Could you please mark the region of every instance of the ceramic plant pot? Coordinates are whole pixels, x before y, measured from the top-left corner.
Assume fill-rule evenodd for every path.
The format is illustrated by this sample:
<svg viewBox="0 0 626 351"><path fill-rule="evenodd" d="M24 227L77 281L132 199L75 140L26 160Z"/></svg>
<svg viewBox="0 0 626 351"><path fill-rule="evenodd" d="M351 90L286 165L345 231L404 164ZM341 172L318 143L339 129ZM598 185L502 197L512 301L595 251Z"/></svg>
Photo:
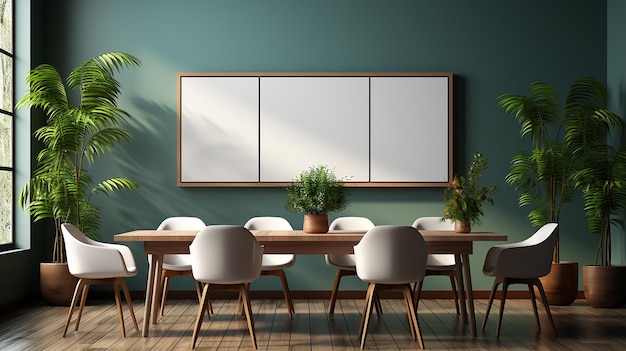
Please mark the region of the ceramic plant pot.
<svg viewBox="0 0 626 351"><path fill-rule="evenodd" d="M303 231L306 233L328 233L328 215L318 215L304 214Z"/></svg>
<svg viewBox="0 0 626 351"><path fill-rule="evenodd" d="M467 233L471 232L471 222L469 221L454 221L454 231L458 233Z"/></svg>

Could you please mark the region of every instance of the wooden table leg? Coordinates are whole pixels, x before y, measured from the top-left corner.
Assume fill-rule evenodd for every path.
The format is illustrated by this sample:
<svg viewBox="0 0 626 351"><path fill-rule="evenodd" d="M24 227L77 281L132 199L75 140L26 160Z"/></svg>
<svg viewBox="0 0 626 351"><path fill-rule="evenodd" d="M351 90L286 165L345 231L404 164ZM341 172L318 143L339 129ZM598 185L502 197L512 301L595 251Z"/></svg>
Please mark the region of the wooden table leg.
<svg viewBox="0 0 626 351"><path fill-rule="evenodd" d="M144 311L144 315L142 329L142 336L147 337L149 332L149 328L152 315L157 315L152 310L154 306L153 301L155 298L155 287L160 278L160 273L162 265L163 255L156 254L152 254L150 260L147 283L146 288L146 295Z"/></svg>
<svg viewBox="0 0 626 351"><path fill-rule="evenodd" d="M472 337L477 337L476 321L475 316L474 306L473 291L471 279L471 272L470 267L469 254L462 254L462 263L464 271L466 288L468 298L467 299L468 308L469 312L469 319L470 325L472 332Z"/></svg>
<svg viewBox="0 0 626 351"><path fill-rule="evenodd" d="M151 310L152 318L151 324L157 324L157 318L159 314L160 307L161 301L161 287L160 282L162 274L163 259L164 255L162 254L153 254L152 260L152 264L155 266L154 269L155 270L154 275L152 303L152 312Z"/></svg>
<svg viewBox="0 0 626 351"><path fill-rule="evenodd" d="M154 264L152 263L152 259L151 254L148 254L150 263L149 265L146 288L146 294L144 308L144 315L142 329L142 336L147 338L149 329L150 315L151 308L154 280Z"/></svg>
<svg viewBox="0 0 626 351"><path fill-rule="evenodd" d="M467 310L465 290L464 284L463 271L463 265L462 260L460 254L455 254L455 264L456 266L455 273L457 277L458 287L457 286L459 296L460 302L459 302L461 310L462 322L466 325L468 321L467 316Z"/></svg>

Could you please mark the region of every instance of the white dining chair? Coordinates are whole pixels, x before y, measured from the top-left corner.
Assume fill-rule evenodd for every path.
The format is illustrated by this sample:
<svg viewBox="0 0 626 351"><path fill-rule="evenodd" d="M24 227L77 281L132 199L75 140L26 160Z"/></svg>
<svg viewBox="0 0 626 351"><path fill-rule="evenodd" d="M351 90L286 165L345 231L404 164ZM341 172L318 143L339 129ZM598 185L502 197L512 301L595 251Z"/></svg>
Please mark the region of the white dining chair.
<svg viewBox="0 0 626 351"><path fill-rule="evenodd" d="M113 286L122 334L125 338L126 334L120 294L118 286L122 287L128 307L135 329L139 330L125 278L132 277L137 274L137 269L132 252L129 248L123 245L104 243L90 239L72 224L64 223L61 228L65 245L68 267L71 274L79 279L76 285L63 332L63 337L65 337L78 299L80 294L80 303L74 331L78 330L90 285L101 284L108 284Z"/></svg>
<svg viewBox="0 0 626 351"><path fill-rule="evenodd" d="M165 305L168 293L170 278L178 276L187 276L192 277L191 262L191 257L187 254L166 254L163 258L161 277L159 284L159 289L162 293L161 298L160 314L164 316ZM179 216L177 217L170 217L163 220L157 228L157 230L200 230L207 226L203 220L197 217ZM198 299L201 298L201 288L200 283L194 280ZM209 303L209 310L212 314L212 308ZM150 255L149 262L151 263Z"/></svg>
<svg viewBox="0 0 626 351"><path fill-rule="evenodd" d="M204 317L204 312L208 307L210 296L214 291L223 290L233 290L238 292L243 302L243 309L245 313L247 324L253 347L257 349L257 344L252 311L249 296L249 284L260 276L261 269L263 249L251 232L245 228L239 226L223 225L212 225L200 230L189 247L190 252L193 276L198 281L204 283L204 286L192 337L192 349L195 348Z"/></svg>
<svg viewBox="0 0 626 351"><path fill-rule="evenodd" d="M356 275L356 268L353 254L325 254L325 261L328 266L337 269L331 294L328 313L333 316L335 307L340 281L343 276ZM375 225L369 218L363 217L340 217L333 220L329 226L329 231L338 230L368 230L374 227Z"/></svg>
<svg viewBox="0 0 626 351"><path fill-rule="evenodd" d="M503 283L499 317L495 336L499 338L508 287L512 284L526 284L529 290L537 327L540 331L540 325L533 285L538 289L548 317L556 337L557 331L545 294L543 287L539 278L546 275L550 272L552 264L552 257L558 234L558 223L547 223L540 228L530 237L520 242L493 246L487 253L484 263L483 270L484 275L495 277L482 326L484 331L495 295L499 285Z"/></svg>
<svg viewBox="0 0 626 351"><path fill-rule="evenodd" d="M384 225L386 226L376 226L368 231L354 248L354 254L357 276L369 284L365 300L365 306L362 316L359 330L360 348L364 348L370 316L375 302L376 297L381 290L398 290L402 292L409 321L409 326L413 339L418 341L420 348L425 348L419 326L416 310L413 303L411 284L418 282L424 277L428 252L429 248L418 230L410 226Z"/></svg>
<svg viewBox="0 0 626 351"><path fill-rule="evenodd" d="M291 317L295 311L284 269L294 266L296 257L294 254L263 254L261 275L268 275L280 277L284 296L290 317ZM250 230L294 230L287 220L281 217L265 216L250 218L243 226Z"/></svg>
<svg viewBox="0 0 626 351"><path fill-rule="evenodd" d="M459 303L460 295L457 287L460 287L461 283L460 277L461 271L457 270L456 260L454 254L429 254L427 262L425 276L448 276L450 281L451 289L454 295L455 306L457 315L460 315ZM454 221L447 219L442 220L442 217L420 217L415 220L412 226L419 230L454 230ZM414 302L417 309L423 286L423 280L416 284L414 291Z"/></svg>

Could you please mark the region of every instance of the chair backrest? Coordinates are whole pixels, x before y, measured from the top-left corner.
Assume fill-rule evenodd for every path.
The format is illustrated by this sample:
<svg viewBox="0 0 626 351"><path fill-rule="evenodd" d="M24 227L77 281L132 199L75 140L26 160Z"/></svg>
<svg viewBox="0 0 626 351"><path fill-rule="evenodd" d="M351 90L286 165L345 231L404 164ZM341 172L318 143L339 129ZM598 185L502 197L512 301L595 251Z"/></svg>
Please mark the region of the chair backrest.
<svg viewBox="0 0 626 351"><path fill-rule="evenodd" d="M190 251L193 275L195 279L202 282L218 284L230 284L247 283L254 280L260 275L262 259L263 248L250 231L244 227L228 225L212 225L204 228L198 233L190 246Z"/></svg>
<svg viewBox="0 0 626 351"><path fill-rule="evenodd" d="M76 227L69 223L60 224L65 245L68 267L71 274L80 277L103 278L127 275L136 274L136 267L133 255L129 248L124 245L103 243L90 239Z"/></svg>
<svg viewBox="0 0 626 351"><path fill-rule="evenodd" d="M340 217L333 220L329 226L329 230L368 230L374 227L375 225L369 218L363 217L351 217Z"/></svg>
<svg viewBox="0 0 626 351"><path fill-rule="evenodd" d="M444 220L440 217L420 217L415 220L412 226L419 230L421 229L428 230L454 230L454 221L447 219Z"/></svg>
<svg viewBox="0 0 626 351"><path fill-rule="evenodd" d="M195 217L179 216L181 217L170 217L163 220L157 228L157 230L199 230L207 226L201 218Z"/></svg>
<svg viewBox="0 0 626 351"><path fill-rule="evenodd" d="M425 275L427 256L429 249L421 234L414 227L408 226L384 225L386 226L376 226L368 231L354 248L355 261L357 274L362 281L389 284L402 284L420 281Z"/></svg>
<svg viewBox="0 0 626 351"><path fill-rule="evenodd" d="M157 228L157 230L200 230L206 226L205 222L201 219L197 217L183 216L177 216L175 217L168 217L161 222ZM163 258L163 263L167 265L184 266L188 266L190 263L190 259L188 254L166 254ZM151 255L148 255L148 262L151 263Z"/></svg>
<svg viewBox="0 0 626 351"><path fill-rule="evenodd" d="M509 244L497 245L489 249L486 256L483 268L483 272L487 275L499 277L522 278L535 278L547 275L551 270L553 251L556 244L558 233L558 223L547 223L540 228L530 237L522 241Z"/></svg>
<svg viewBox="0 0 626 351"><path fill-rule="evenodd" d="M244 225L244 227L250 230L293 230L293 229L289 222L285 218L279 217L265 216L263 217L254 217L249 219Z"/></svg>
<svg viewBox="0 0 626 351"><path fill-rule="evenodd" d="M454 221L449 219L442 220L442 217L420 217L416 219L412 225L415 228L419 230L454 230ZM434 267L451 267L455 265L456 261L454 254L429 254L428 257L427 266Z"/></svg>

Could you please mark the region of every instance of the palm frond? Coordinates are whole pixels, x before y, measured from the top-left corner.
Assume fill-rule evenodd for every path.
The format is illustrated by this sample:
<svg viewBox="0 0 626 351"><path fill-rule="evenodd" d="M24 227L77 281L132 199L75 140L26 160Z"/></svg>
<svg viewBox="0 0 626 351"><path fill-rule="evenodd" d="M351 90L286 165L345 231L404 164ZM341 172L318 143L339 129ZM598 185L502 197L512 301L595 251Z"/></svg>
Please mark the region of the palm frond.
<svg viewBox="0 0 626 351"><path fill-rule="evenodd" d="M98 184L92 189L93 180L84 163L93 164L99 156L112 149L114 145L128 140L131 134L120 126L130 114L118 107L116 101L122 89L114 74L122 68L138 66L140 61L131 55L114 51L83 62L71 71L64 84L55 68L46 64L38 66L30 72L27 81L30 85L30 91L17 103L16 108L40 108L48 116L46 124L35 131L33 136L44 144L36 159L37 165L29 181L21 189L18 200L21 207L28 211L35 221L47 218L54 218L56 233L53 260L63 260L63 245L59 244L62 238L59 226L64 222L74 223L79 229L92 238L96 238L100 220L100 209L90 202L91 196L99 191L108 195L117 190L139 188L138 184L126 178L113 178ZM74 88L78 90L79 97L78 104L74 105L69 97Z"/></svg>

